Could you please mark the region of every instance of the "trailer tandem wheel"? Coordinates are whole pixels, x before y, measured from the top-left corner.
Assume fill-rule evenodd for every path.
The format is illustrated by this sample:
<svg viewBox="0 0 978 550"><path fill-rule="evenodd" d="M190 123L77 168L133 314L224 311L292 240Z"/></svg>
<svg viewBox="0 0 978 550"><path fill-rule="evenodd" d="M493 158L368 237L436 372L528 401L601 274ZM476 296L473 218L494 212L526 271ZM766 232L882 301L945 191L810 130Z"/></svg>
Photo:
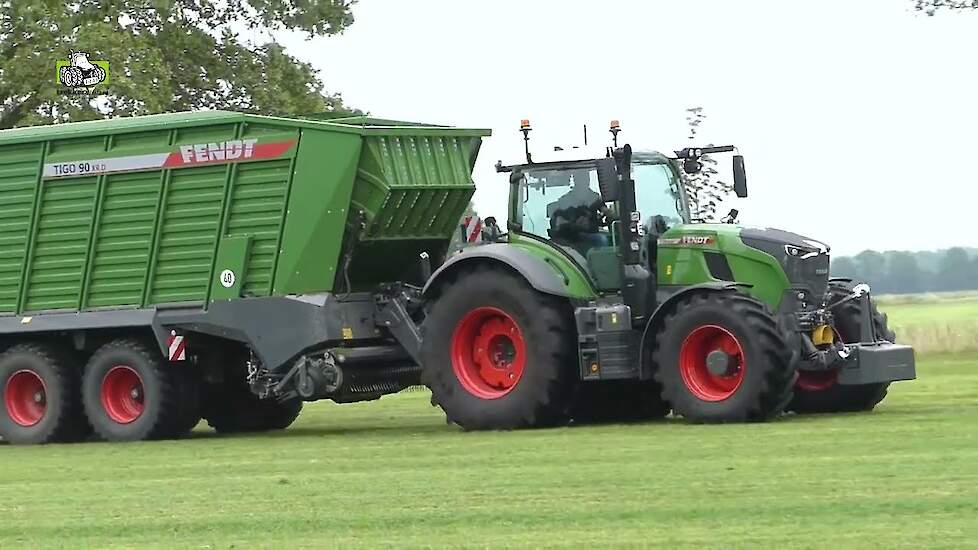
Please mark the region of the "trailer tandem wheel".
<svg viewBox="0 0 978 550"><path fill-rule="evenodd" d="M170 438L182 435L193 415L188 409L187 395L195 387L176 366L167 363L156 348L136 339L118 339L105 344L94 353L86 366L82 381L82 399L86 413L96 433L107 441L123 441Z"/></svg>
<svg viewBox="0 0 978 550"><path fill-rule="evenodd" d="M83 413L79 397L78 369L68 354L54 345L45 343L21 343L13 346L0 355L0 382L4 406L0 408L0 435L6 441L17 444L32 444L74 441L85 438L91 431Z"/></svg>

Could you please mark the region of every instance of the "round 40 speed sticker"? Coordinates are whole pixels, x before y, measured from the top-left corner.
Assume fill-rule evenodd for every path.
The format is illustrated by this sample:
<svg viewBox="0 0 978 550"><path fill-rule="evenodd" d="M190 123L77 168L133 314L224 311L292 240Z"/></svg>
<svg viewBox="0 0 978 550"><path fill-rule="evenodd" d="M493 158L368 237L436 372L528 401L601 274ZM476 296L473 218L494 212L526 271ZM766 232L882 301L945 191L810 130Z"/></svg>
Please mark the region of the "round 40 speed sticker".
<svg viewBox="0 0 978 550"><path fill-rule="evenodd" d="M228 288L232 287L235 283L236 278L235 274L232 270L226 269L220 273L220 282L224 288Z"/></svg>

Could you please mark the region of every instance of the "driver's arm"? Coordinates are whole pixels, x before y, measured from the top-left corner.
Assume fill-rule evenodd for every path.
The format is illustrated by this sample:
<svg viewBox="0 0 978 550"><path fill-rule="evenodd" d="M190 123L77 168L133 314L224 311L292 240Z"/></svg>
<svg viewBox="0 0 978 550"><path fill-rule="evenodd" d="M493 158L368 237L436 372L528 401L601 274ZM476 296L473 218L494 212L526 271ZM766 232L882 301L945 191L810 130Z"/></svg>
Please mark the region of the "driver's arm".
<svg viewBox="0 0 978 550"><path fill-rule="evenodd" d="M602 200L598 199L598 200L592 203L589 207L592 211L597 211L603 216L607 219L608 223L617 219L617 213L611 208Z"/></svg>

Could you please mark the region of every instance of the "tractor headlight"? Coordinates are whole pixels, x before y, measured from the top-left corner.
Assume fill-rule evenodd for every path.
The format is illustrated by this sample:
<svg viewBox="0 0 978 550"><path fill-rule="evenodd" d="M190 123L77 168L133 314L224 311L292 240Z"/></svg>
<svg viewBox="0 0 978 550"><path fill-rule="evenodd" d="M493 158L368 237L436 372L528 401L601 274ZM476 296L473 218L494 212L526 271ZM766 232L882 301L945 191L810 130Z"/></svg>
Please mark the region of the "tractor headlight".
<svg viewBox="0 0 978 550"><path fill-rule="evenodd" d="M817 250L811 250L791 245L785 245L784 248L786 254L790 257L802 259L806 259L817 256L821 253Z"/></svg>

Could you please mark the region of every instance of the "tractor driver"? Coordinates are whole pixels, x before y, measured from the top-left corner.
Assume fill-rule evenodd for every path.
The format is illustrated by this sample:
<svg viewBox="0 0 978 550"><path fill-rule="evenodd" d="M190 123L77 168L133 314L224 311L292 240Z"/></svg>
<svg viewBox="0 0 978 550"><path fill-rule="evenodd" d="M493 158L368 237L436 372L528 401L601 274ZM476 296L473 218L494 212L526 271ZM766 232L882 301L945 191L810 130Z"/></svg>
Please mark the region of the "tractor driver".
<svg viewBox="0 0 978 550"><path fill-rule="evenodd" d="M547 211L551 226L551 237L560 238L589 248L597 246L607 246L609 242L608 235L599 232L603 218L608 218L611 213L597 192L590 188L590 169L571 171L572 188L555 202L548 204Z"/></svg>

